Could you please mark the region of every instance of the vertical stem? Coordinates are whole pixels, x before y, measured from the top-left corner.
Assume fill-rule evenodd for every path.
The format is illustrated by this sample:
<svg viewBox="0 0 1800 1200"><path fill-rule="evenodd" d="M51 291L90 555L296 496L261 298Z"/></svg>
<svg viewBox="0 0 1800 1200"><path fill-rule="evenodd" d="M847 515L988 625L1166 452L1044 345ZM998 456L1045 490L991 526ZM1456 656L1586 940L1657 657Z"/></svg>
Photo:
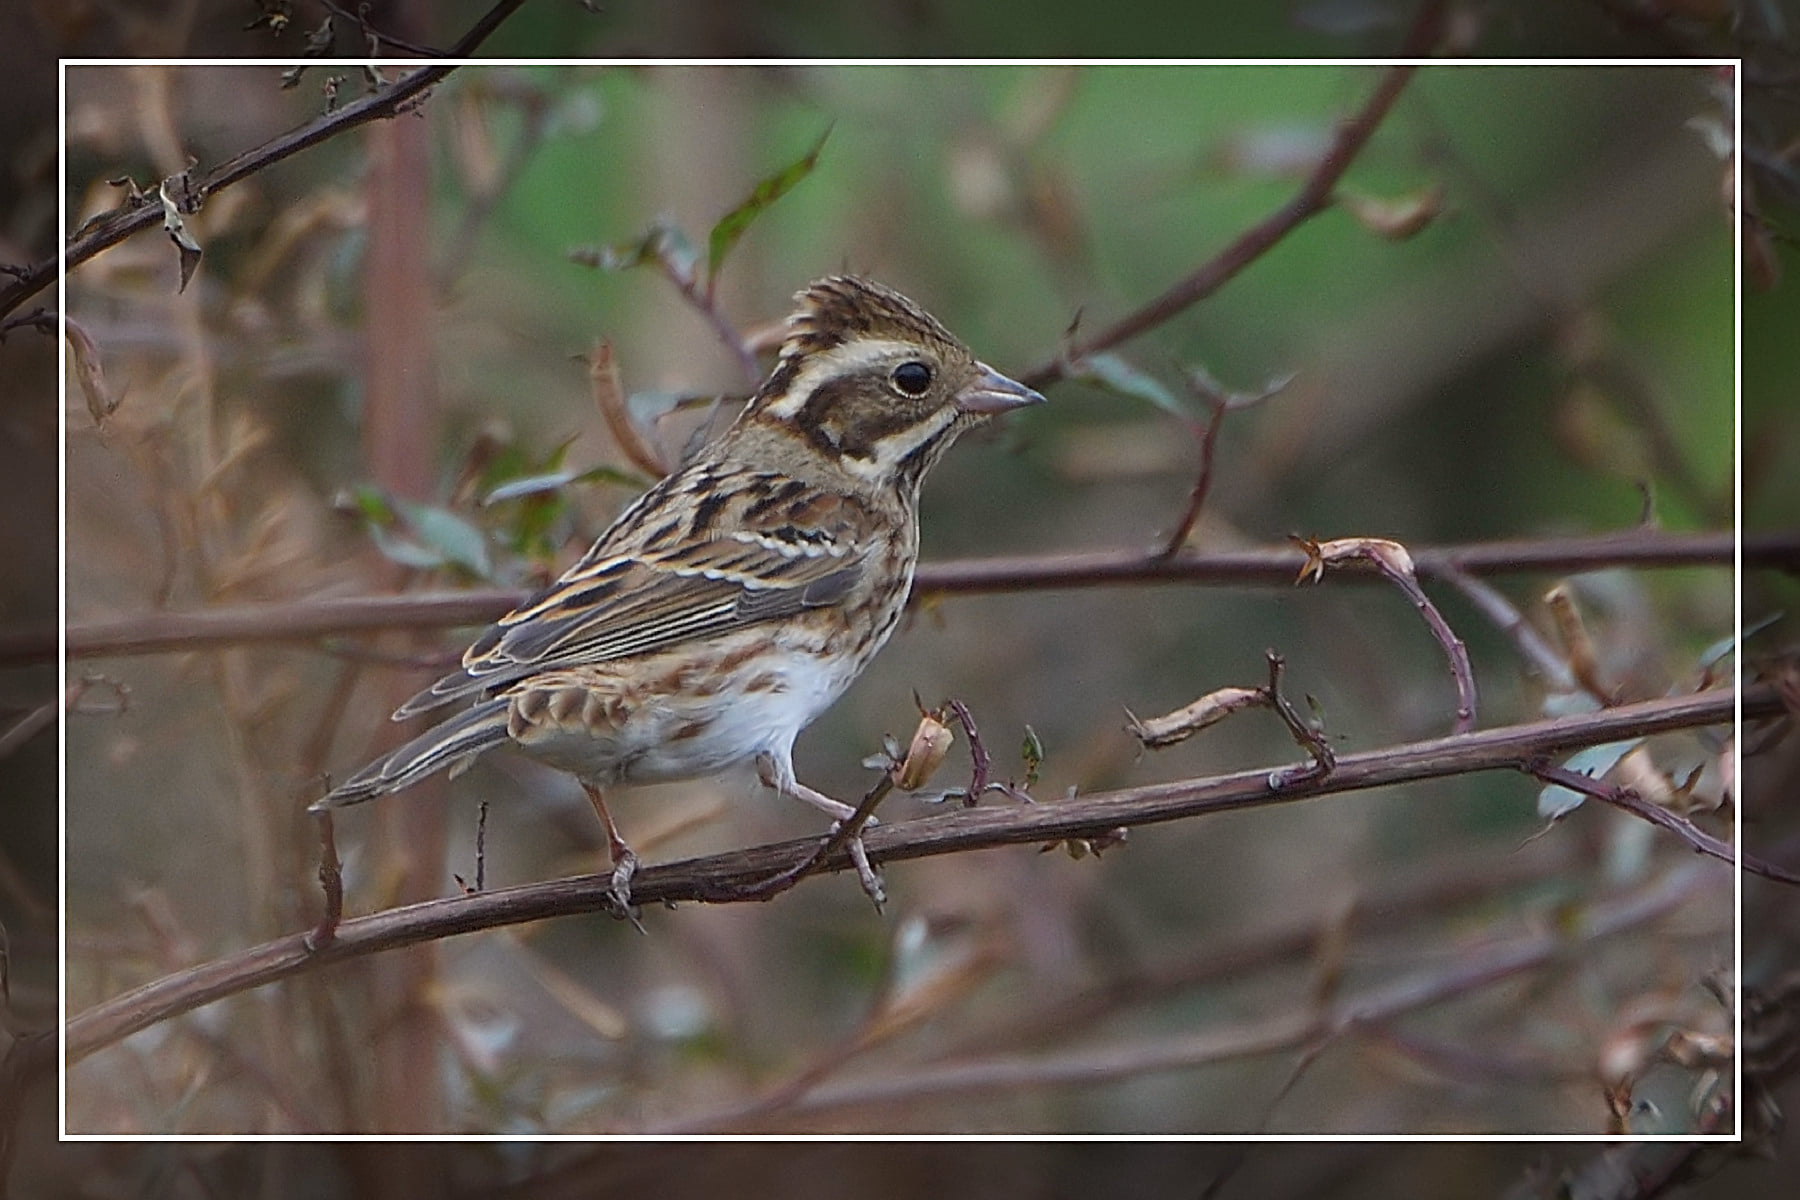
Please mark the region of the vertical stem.
<svg viewBox="0 0 1800 1200"><path fill-rule="evenodd" d="M431 493L434 437L438 421L432 322L434 307L429 271L430 126L404 117L370 128L368 256L364 283L366 404L363 423L363 451L369 476L388 493L422 500ZM434 949L422 946L370 968L371 1005L363 1028L373 1050L367 1129L382 1132L428 1132L442 1129L443 1107L437 1067L440 1044L430 996L437 966ZM406 903L438 896L448 847L442 779L428 782L370 808L373 874L388 890L384 902ZM399 704L412 680L395 677L390 702Z"/></svg>

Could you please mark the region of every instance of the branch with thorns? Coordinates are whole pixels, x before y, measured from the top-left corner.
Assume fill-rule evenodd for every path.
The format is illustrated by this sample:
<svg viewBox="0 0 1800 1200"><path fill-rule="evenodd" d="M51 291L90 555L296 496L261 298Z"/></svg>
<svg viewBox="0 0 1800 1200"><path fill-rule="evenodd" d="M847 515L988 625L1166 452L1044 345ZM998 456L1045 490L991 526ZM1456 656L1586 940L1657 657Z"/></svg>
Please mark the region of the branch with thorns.
<svg viewBox="0 0 1800 1200"><path fill-rule="evenodd" d="M1288 802L1374 787L1519 766L1580 746L1731 722L1738 696L1720 689L1337 757L1331 773L1299 785L1271 788L1269 769L1135 787L1050 803L960 808L932 818L871 826L861 832L871 861L891 862L976 849L1107 836L1116 829ZM464 933L556 917L613 911L610 874L575 877L426 901L340 922L330 940L319 945L312 931L298 933L156 979L72 1017L67 1026L67 1050L71 1064L140 1030L217 1000L349 959ZM810 838L642 868L633 881L633 896L647 905L701 899L751 887L810 858L805 875L853 867L843 846L821 855L818 838ZM1783 700L1774 685L1758 684L1741 694L1745 721L1785 716Z"/></svg>

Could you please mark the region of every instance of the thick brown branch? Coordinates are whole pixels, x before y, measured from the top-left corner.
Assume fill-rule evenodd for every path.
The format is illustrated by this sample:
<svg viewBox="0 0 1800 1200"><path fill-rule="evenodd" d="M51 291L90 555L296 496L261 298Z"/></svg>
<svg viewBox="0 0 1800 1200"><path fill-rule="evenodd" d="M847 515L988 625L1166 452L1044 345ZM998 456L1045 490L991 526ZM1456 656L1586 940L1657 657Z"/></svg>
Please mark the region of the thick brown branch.
<svg viewBox="0 0 1800 1200"><path fill-rule="evenodd" d="M478 625L492 621L523 599L524 593L500 588L468 592L356 597L154 614L69 626L66 649L70 659L190 651L207 646L259 642L291 642L388 629L423 629ZM1166 559L1155 551L1108 551L959 560L921 565L915 581L914 596L987 593L1152 583L1288 587L1305 561L1304 553L1292 547L1203 554L1185 552ZM1727 532L1675 534L1633 531L1586 537L1509 541L1414 549L1413 558L1421 574L1434 575L1454 569L1476 575L1539 571L1564 573L1613 567L1731 566L1735 539ZM1800 534L1786 533L1745 538L1744 563L1747 568L1800 572ZM0 667L55 659L56 631L41 628L0 632Z"/></svg>
<svg viewBox="0 0 1800 1200"><path fill-rule="evenodd" d="M1732 721L1734 693L1718 690L1342 756L1330 776L1274 791L1267 768L1214 778L1148 785L1053 803L980 807L868 829L862 834L870 860L889 862L1009 844L1032 844L1106 835L1112 830L1392 784L1494 769L1512 769L1575 747ZM155 980L75 1016L66 1026L69 1061L73 1063L142 1029L217 1000L321 966L442 937L554 917L606 912L612 904L609 875L590 875L429 901L342 922L330 943L309 951L310 934L301 932ZM753 885L791 866L815 850L817 839L804 839L643 868L633 878L633 898L647 908ZM1757 685L1742 695L1746 720L1783 712L1780 696L1772 685ZM849 855L841 848L816 868L833 872L851 866Z"/></svg>
<svg viewBox="0 0 1800 1200"><path fill-rule="evenodd" d="M365 123L394 116L457 68L455 63L438 63L411 72L378 92L359 99L240 154L189 181L189 192L196 204L279 161ZM162 221L164 210L153 204L126 205L97 219L66 244L66 267L71 270L133 234ZM8 314L57 279L58 259L53 256L19 271L0 292L0 316ZM499 0L451 50L452 57L469 55L525 0Z"/></svg>

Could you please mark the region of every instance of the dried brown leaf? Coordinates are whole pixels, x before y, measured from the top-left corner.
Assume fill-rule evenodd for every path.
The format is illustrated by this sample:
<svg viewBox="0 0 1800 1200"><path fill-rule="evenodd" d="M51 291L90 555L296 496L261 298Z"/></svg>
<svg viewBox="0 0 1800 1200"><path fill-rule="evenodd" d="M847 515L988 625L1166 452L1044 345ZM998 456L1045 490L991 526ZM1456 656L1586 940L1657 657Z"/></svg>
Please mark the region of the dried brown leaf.
<svg viewBox="0 0 1800 1200"><path fill-rule="evenodd" d="M122 397L114 397L107 384L98 348L86 331L72 318L65 317L65 331L70 350L74 376L83 396L87 408L97 428L104 429L109 419L116 410Z"/></svg>
<svg viewBox="0 0 1800 1200"><path fill-rule="evenodd" d="M1126 728L1146 748L1161 748L1179 743L1199 731L1242 709L1267 704L1267 696L1261 688L1224 687L1206 694L1180 709L1159 717L1141 719L1127 710L1128 724Z"/></svg>

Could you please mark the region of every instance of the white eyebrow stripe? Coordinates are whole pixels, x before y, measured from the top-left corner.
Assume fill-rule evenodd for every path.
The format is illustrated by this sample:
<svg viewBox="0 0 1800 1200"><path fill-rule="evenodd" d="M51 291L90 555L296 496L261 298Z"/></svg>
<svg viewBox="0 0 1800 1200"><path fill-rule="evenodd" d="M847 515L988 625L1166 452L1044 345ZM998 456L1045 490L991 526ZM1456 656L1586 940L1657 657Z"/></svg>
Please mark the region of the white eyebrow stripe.
<svg viewBox="0 0 1800 1200"><path fill-rule="evenodd" d="M826 351L808 356L806 364L789 384L787 394L766 409L769 415L779 419L793 419L823 380L920 352L918 345L894 339L862 337L840 344Z"/></svg>

